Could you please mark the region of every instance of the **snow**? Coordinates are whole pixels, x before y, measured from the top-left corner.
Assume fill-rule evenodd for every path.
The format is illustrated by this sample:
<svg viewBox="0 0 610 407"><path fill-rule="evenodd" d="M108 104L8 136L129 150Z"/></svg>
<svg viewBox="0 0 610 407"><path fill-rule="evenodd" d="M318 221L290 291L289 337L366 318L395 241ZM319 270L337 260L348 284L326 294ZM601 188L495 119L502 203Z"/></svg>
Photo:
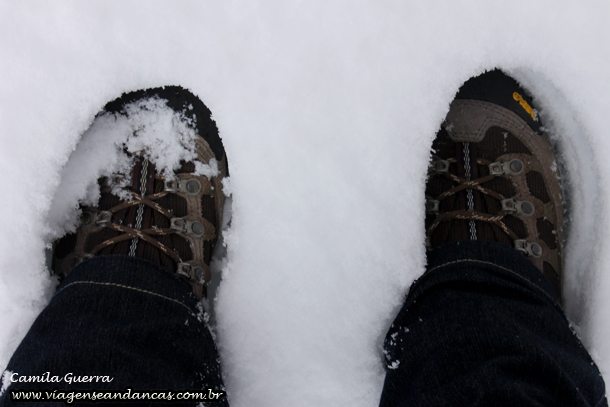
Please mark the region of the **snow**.
<svg viewBox="0 0 610 407"><path fill-rule="evenodd" d="M6 391L10 384L10 379L13 373L9 370L5 370L2 375L2 384L0 387L0 397Z"/></svg>
<svg viewBox="0 0 610 407"><path fill-rule="evenodd" d="M173 170L179 169L181 160L190 161L196 157L194 140L198 137L191 120L169 108L165 100L150 97L125 106L126 115L106 113L98 116L83 135L61 173L61 183L56 189L48 215L48 228L46 240L50 242L66 233L75 231L79 220L80 210L73 204L80 201L85 205L96 206L100 196L98 181L99 177L109 177L113 189L113 193L128 202L134 196L123 188L130 182L128 178L114 179L113 174L129 174L137 155L146 155L156 166L156 170L168 180L174 180ZM216 160L212 159L208 165L198 162L195 173L214 177L218 172Z"/></svg>
<svg viewBox="0 0 610 407"><path fill-rule="evenodd" d="M44 250L54 230L67 222L64 208L75 208L74 194L58 194L65 163L103 105L125 91L171 84L183 85L199 95L212 111L226 147L231 174L232 222L226 235L227 257L222 264L222 279L213 302L214 318L227 389L232 406L377 406L384 375L381 344L411 282L424 271L424 184L431 142L459 86L469 77L498 66L510 72L536 95L541 116L558 143L569 205L564 294L567 313L606 378L610 378L610 264L610 198L604 174L610 172L610 140L607 136L610 86L610 52L609 4L599 1L388 1L278 2L144 1L0 0L0 187L2 191L0 232L0 362L3 367L56 287L46 268Z"/></svg>

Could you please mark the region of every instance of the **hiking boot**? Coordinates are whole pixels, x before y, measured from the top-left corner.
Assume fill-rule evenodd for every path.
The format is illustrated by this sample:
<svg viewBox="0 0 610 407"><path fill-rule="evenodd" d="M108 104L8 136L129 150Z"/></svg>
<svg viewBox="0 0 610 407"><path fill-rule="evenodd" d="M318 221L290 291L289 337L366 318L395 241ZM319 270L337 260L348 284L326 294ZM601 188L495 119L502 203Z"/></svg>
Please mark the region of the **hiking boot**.
<svg viewBox="0 0 610 407"><path fill-rule="evenodd" d="M530 98L517 82L499 70L493 70L466 82L459 91L432 145L432 156L426 187L426 245L429 250L450 242L465 240L493 241L511 246L528 258L551 283L559 296L561 291L563 228L563 208L562 193L555 156L550 141L541 124Z"/></svg>
<svg viewBox="0 0 610 407"><path fill-rule="evenodd" d="M166 101L169 108L182 115L189 128L198 134L194 141L196 158L190 162L180 161L181 167L168 177L143 152L141 156L131 155L133 166L130 174L117 174L99 180L100 192L99 203L94 207L82 207L81 223L76 232L68 235L58 241L53 251L52 270L61 279L71 272L74 267L84 260L101 255L119 254L138 257L157 263L178 276L191 286L194 293L200 299L206 295L205 287L212 277L209 268L214 248L220 233L225 198L222 181L229 173L224 149L215 124L208 109L197 97L187 90L176 86L135 91L125 94L106 105L102 114L130 115L124 108L139 101L154 100ZM211 176L197 175L201 164L218 167Z"/></svg>

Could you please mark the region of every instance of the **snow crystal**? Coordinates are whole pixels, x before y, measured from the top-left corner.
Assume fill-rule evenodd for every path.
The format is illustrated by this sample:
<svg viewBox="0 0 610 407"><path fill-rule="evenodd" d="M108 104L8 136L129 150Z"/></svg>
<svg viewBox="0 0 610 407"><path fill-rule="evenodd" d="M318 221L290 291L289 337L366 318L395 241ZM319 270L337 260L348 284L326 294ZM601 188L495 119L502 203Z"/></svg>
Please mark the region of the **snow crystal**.
<svg viewBox="0 0 610 407"><path fill-rule="evenodd" d="M400 360L396 360L387 366L388 369L394 370L398 368L400 364Z"/></svg>

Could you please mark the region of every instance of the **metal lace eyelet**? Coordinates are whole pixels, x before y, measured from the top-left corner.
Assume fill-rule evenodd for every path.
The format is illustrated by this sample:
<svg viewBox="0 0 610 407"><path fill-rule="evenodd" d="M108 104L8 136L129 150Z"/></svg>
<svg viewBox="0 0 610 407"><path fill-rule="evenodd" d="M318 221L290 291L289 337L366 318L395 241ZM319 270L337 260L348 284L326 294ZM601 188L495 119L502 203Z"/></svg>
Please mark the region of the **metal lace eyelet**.
<svg viewBox="0 0 610 407"><path fill-rule="evenodd" d="M94 214L90 211L83 210L81 214L80 221L81 226L86 226L92 223L93 222Z"/></svg>
<svg viewBox="0 0 610 407"><path fill-rule="evenodd" d="M95 222L98 226L104 226L111 221L112 216L112 212L108 211L101 211L97 213L97 216Z"/></svg>
<svg viewBox="0 0 610 407"><path fill-rule="evenodd" d="M182 218L170 218L170 228L174 230L177 233L197 238L203 237L205 233L205 226L202 222L196 221L186 220Z"/></svg>
<svg viewBox="0 0 610 407"><path fill-rule="evenodd" d="M519 175L523 171L524 165L522 161L518 159L513 159L508 163L508 167L509 169L512 173L512 175Z"/></svg>
<svg viewBox="0 0 610 407"><path fill-rule="evenodd" d="M520 252L524 255L528 257L539 258L543 255L543 249L538 243L534 242L528 242L524 239L518 239L514 241L514 248Z"/></svg>
<svg viewBox="0 0 610 407"><path fill-rule="evenodd" d="M431 199L426 199L426 212L429 213L438 213L440 209L440 201Z"/></svg>
<svg viewBox="0 0 610 407"><path fill-rule="evenodd" d="M535 211L535 207L533 203L526 200L522 201L518 201L514 199L510 198L501 200L502 210L507 213L523 217L530 217L534 215Z"/></svg>
<svg viewBox="0 0 610 407"><path fill-rule="evenodd" d="M165 180L164 183L164 191L167 192L192 196L198 195L202 189L202 185L199 179L195 178L191 178L187 179Z"/></svg>
<svg viewBox="0 0 610 407"><path fill-rule="evenodd" d="M431 162L430 166L431 170L437 174L439 174L448 173L449 169L450 163L449 161L440 159L436 159Z"/></svg>
<svg viewBox="0 0 610 407"><path fill-rule="evenodd" d="M519 175L523 172L524 168L524 164L521 160L517 159L513 159L504 163L500 161L489 164L489 171L491 175L499 176L506 175L511 176L515 176Z"/></svg>
<svg viewBox="0 0 610 407"><path fill-rule="evenodd" d="M520 201L520 205L519 207L520 211L523 215L524 216L529 217L533 215L535 211L535 206L529 201Z"/></svg>
<svg viewBox="0 0 610 407"><path fill-rule="evenodd" d="M208 279L204 268L200 266L196 265L192 265L188 263L177 263L176 274L186 278L188 280L194 282L198 284L205 284Z"/></svg>

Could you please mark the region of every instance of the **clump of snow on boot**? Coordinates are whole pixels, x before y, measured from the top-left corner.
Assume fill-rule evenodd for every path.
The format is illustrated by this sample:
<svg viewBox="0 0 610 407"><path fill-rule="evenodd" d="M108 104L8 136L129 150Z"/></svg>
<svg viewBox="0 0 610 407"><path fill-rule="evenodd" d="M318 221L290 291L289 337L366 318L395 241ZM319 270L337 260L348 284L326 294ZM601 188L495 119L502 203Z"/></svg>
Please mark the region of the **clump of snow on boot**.
<svg viewBox="0 0 610 407"><path fill-rule="evenodd" d="M103 113L96 117L91 126L84 134L63 170L62 181L56 192L50 212L49 238L58 238L66 232L76 230L79 210L73 203L78 201L84 205L95 206L100 197L98 179L104 177L113 182L113 193L126 201L132 198L131 192L123 188L129 184L129 175L136 157L140 155L148 157L151 162L155 163L157 171L168 179L174 179L173 171L179 168L182 161L190 161L196 157L194 140L198 137L191 119L167 106L166 101L157 97L153 97L125 105L125 114L115 113ZM218 173L216 160L212 159L209 165L196 161L195 173L199 175L213 176ZM125 174L123 178L117 178L115 174Z"/></svg>

